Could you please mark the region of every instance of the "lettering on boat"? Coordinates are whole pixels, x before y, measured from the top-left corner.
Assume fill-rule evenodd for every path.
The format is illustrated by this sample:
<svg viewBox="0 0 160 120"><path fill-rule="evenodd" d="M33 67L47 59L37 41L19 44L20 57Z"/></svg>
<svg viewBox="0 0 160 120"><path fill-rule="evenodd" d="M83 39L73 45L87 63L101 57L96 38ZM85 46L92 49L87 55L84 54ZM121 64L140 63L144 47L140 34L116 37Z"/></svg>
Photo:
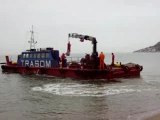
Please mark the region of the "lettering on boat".
<svg viewBox="0 0 160 120"><path fill-rule="evenodd" d="M51 66L51 60L21 60L22 66L28 67L26 66L31 67L45 67L50 68Z"/></svg>

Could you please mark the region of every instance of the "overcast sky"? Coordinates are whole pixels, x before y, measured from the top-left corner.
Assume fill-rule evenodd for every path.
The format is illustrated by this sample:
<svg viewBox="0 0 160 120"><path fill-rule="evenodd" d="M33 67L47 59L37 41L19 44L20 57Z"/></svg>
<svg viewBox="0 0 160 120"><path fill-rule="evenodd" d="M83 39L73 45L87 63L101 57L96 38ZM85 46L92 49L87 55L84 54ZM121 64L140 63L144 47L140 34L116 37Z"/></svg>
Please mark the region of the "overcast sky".
<svg viewBox="0 0 160 120"><path fill-rule="evenodd" d="M36 46L37 48L42 47L53 47L60 50L60 52L65 52L66 50L67 39L68 33L77 33L89 35L96 37L98 42L98 50L106 52L129 52L152 45L160 41L160 0L0 0L0 54L19 54L23 50L29 48L29 44L27 42L30 36L29 31L34 24L34 29L36 33L35 38L38 42ZM92 46L90 42L88 41L82 43L75 39L71 39L72 48L72 52L77 53L82 53L91 52Z"/></svg>

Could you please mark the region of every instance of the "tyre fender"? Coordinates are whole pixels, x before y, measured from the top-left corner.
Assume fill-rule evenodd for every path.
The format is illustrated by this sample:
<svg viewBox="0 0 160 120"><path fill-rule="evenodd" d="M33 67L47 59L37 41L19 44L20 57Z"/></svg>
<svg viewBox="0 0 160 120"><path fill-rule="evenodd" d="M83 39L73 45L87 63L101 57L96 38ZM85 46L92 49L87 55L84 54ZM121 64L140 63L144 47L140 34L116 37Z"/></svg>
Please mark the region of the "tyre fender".
<svg viewBox="0 0 160 120"><path fill-rule="evenodd" d="M130 70L128 66L123 66L124 71L126 71L126 72Z"/></svg>
<svg viewBox="0 0 160 120"><path fill-rule="evenodd" d="M112 69L112 67L111 66L107 66L106 69L107 71L111 71Z"/></svg>

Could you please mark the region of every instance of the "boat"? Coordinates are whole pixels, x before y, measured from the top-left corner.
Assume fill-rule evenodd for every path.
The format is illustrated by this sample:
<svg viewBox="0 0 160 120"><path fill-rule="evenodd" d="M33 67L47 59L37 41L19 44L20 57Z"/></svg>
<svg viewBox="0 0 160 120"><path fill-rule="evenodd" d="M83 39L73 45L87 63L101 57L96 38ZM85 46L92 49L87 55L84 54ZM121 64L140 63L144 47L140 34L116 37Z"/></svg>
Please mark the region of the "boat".
<svg viewBox="0 0 160 120"><path fill-rule="evenodd" d="M97 41L95 37L73 33L68 34L68 37L67 52L63 54L60 59L60 55L59 50L55 50L54 48L50 47L45 48L35 49L35 44L37 43L34 39L34 33L33 28L32 26L31 34L31 38L29 42L30 44L30 49L25 51L18 55L17 60L17 62L12 62L9 58L9 56L6 56L6 64L1 65L2 71L2 72L17 73L23 74L46 75L64 78L69 78L78 79L89 80L87 79L93 80L98 79L111 80L114 78L136 77L140 77L140 73L143 69L143 66L133 63L121 64L112 64L108 65L104 63L104 68L102 69L99 68L99 62L100 64L97 48ZM66 56L70 56L71 49L70 38L78 39L82 42L86 41L86 40L90 41L93 45L93 49L91 55L90 54L86 54L81 60L77 61L68 61Z"/></svg>

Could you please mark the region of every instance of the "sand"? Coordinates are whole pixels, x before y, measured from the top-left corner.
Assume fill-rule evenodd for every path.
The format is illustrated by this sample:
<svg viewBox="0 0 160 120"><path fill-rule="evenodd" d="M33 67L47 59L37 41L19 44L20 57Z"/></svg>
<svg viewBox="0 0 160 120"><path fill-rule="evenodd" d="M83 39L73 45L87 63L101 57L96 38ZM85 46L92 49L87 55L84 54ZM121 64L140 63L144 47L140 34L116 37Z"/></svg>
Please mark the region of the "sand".
<svg viewBox="0 0 160 120"><path fill-rule="evenodd" d="M160 113L155 115L154 115L143 120L160 120Z"/></svg>
<svg viewBox="0 0 160 120"><path fill-rule="evenodd" d="M157 110L153 110L141 113L136 114L129 116L127 120L160 120L160 109L155 109Z"/></svg>

